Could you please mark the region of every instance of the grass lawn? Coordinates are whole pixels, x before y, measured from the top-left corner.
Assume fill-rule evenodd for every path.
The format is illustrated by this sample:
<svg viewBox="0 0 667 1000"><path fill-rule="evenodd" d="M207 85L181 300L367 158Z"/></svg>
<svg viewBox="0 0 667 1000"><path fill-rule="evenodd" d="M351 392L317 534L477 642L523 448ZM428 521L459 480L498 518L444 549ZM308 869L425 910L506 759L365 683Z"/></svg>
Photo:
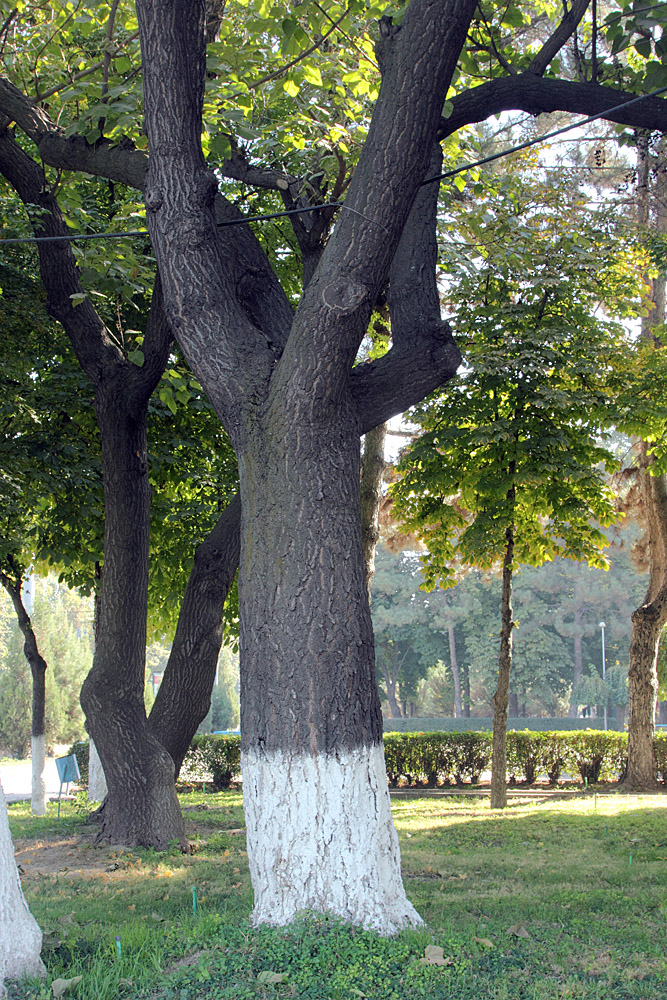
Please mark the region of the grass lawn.
<svg viewBox="0 0 667 1000"><path fill-rule="evenodd" d="M54 997L63 986L52 981L76 979L63 996L96 1000L172 1000L287 997L332 1000L428 998L454 1000L667 1000L667 796L580 795L572 798L516 797L504 812L491 814L487 799L467 796L395 797L393 803L408 894L428 926L389 940L324 919L305 919L287 931L252 930L247 922L251 901L240 792L182 795L190 838L198 845L195 855L94 847L85 813L72 804L63 805L59 822L52 804L46 818L30 817L27 804L10 806L9 815L28 903L45 933L45 959L50 977L43 982L9 987L10 1000ZM430 944L442 948L441 965L422 961Z"/></svg>

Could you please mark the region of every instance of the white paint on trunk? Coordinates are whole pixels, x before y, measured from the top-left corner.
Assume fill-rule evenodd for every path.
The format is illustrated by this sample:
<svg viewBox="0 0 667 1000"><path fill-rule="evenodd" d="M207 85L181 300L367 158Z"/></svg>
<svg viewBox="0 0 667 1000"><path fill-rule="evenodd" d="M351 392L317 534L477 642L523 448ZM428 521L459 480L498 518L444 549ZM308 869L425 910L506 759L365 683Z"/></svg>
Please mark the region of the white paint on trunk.
<svg viewBox="0 0 667 1000"><path fill-rule="evenodd" d="M107 795L107 785L101 761L95 745L91 738L89 745L89 771L88 794L90 802L103 802Z"/></svg>
<svg viewBox="0 0 667 1000"><path fill-rule="evenodd" d="M255 903L251 919L254 924L286 925L302 911L330 912L349 922L390 935L408 926L420 925L422 920L406 896L401 878L398 839L391 812L382 744L328 755L252 750L242 754L243 792L247 831L247 846Z"/></svg>
<svg viewBox="0 0 667 1000"><path fill-rule="evenodd" d="M0 783L0 996L4 993L3 980L20 978L24 976L45 976L45 970L40 958L42 932L30 912L24 898L14 857L13 845L9 827L4 792Z"/></svg>
<svg viewBox="0 0 667 1000"><path fill-rule="evenodd" d="M36 815L46 815L46 807L45 763L46 759L45 746L45 734L39 736L32 736L31 745L31 768L32 776L31 799L31 811Z"/></svg>

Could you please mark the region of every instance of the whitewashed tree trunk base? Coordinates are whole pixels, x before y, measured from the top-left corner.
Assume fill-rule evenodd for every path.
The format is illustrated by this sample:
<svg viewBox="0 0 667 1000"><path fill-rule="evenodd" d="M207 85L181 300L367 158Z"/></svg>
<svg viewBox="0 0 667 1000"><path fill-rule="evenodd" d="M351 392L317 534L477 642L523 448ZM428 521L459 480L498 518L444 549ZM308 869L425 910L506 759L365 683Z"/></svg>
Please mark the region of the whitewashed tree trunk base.
<svg viewBox="0 0 667 1000"><path fill-rule="evenodd" d="M334 914L349 922L390 936L406 927L422 925L423 921L407 899L401 879L398 837L392 820L382 744L334 754L318 755L280 751L263 752L254 750L241 755L249 864L256 899L251 919L254 924L286 925L303 911Z"/></svg>
<svg viewBox="0 0 667 1000"><path fill-rule="evenodd" d="M90 802L103 802L107 795L107 785L102 764L94 742L91 739L89 743L89 767L88 796Z"/></svg>
<svg viewBox="0 0 667 1000"><path fill-rule="evenodd" d="M45 734L37 737L33 736L31 742L31 771L32 777L31 800L31 812L36 815L46 815L46 787L44 775L46 758L45 747Z"/></svg>
<svg viewBox="0 0 667 1000"><path fill-rule="evenodd" d="M4 792L0 784L0 997L4 992L3 980L18 979L24 976L45 976L45 970L40 958L42 934L40 929L29 910L23 894L14 855L12 839L9 828Z"/></svg>

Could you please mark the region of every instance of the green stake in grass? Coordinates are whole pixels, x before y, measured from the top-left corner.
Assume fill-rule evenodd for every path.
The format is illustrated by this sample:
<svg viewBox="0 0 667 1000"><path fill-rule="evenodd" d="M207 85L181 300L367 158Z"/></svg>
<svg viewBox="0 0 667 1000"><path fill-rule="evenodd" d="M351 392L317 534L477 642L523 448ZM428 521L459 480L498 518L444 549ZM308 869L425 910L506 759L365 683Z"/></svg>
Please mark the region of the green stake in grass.
<svg viewBox="0 0 667 1000"><path fill-rule="evenodd" d="M193 915L197 916L197 897L196 886L192 886L192 897Z"/></svg>
<svg viewBox="0 0 667 1000"><path fill-rule="evenodd" d="M607 834L607 827L605 824L604 829L604 834L602 835L606 836Z"/></svg>
<svg viewBox="0 0 667 1000"><path fill-rule="evenodd" d="M595 793L594 798L594 807L596 810L597 806L597 793Z"/></svg>
<svg viewBox="0 0 667 1000"><path fill-rule="evenodd" d="M629 867L633 866L632 865L633 854L631 852L629 855Z"/></svg>
<svg viewBox="0 0 667 1000"><path fill-rule="evenodd" d="M584 781L586 789L587 791L588 789L588 781L587 777L584 777Z"/></svg>
<svg viewBox="0 0 667 1000"><path fill-rule="evenodd" d="M121 940L120 935L116 935L115 937L116 947L117 956L120 958L122 953Z"/></svg>

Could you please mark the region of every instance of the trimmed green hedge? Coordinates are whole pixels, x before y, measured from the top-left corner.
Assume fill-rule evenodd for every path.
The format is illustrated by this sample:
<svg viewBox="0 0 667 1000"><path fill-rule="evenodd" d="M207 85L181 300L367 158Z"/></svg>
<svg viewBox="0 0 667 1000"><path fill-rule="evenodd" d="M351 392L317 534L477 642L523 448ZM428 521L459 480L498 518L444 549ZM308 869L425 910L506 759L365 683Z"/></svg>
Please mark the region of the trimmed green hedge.
<svg viewBox="0 0 667 1000"><path fill-rule="evenodd" d="M384 732L414 733L419 732L483 732L492 731L493 719L488 717L448 718L433 718L405 717L407 718L383 718ZM527 730L532 732L549 731L547 732L561 731L586 730L591 728L592 724L601 724L601 720L561 717L510 717L507 722L507 730ZM609 719L608 728L615 731L622 731L623 726L614 719Z"/></svg>
<svg viewBox="0 0 667 1000"><path fill-rule="evenodd" d="M617 781L623 777L627 764L627 734L613 731L534 732L524 730L507 732L507 777L511 784L521 783L531 784L544 774L553 786L565 774L590 784L600 781ZM388 781L392 785L424 786L477 784L482 773L491 767L492 732L471 732L460 733L438 732L408 733L388 733L383 736ZM240 735L200 735L195 737L184 761L179 780L185 784L211 783L216 789L223 789L240 780ZM661 733L653 739L658 775L667 786L667 733ZM70 753L76 753L82 778L80 785L86 787L88 775L88 742L79 742L70 747Z"/></svg>

